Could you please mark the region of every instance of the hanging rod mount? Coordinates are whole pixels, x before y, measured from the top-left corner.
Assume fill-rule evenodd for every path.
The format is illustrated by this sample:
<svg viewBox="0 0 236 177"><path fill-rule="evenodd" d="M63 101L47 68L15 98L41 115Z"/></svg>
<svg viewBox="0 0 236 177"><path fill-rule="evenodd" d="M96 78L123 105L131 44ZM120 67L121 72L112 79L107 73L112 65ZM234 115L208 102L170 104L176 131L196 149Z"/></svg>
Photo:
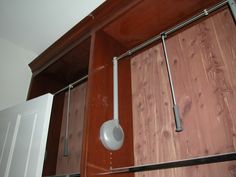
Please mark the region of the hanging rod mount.
<svg viewBox="0 0 236 177"><path fill-rule="evenodd" d="M208 16L209 14L207 9L203 9L205 10L203 11L205 16Z"/></svg>
<svg viewBox="0 0 236 177"><path fill-rule="evenodd" d="M73 89L73 85L71 84L70 83L68 87L70 88L68 89Z"/></svg>
<svg viewBox="0 0 236 177"><path fill-rule="evenodd" d="M164 32L160 33L160 36L165 38L164 39L168 38L167 37L167 36L166 32Z"/></svg>

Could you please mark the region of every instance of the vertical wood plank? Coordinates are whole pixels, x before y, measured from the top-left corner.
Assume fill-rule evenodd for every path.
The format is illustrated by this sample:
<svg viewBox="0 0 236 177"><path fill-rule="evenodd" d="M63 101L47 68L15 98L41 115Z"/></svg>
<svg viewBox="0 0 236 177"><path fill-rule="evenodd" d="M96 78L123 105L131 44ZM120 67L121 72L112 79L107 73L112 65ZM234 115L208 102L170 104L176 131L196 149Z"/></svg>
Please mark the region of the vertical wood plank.
<svg viewBox="0 0 236 177"><path fill-rule="evenodd" d="M66 120L68 100L68 91L65 96L65 101L63 110L63 114L61 130L59 146L57 161L57 165L56 174L67 174L80 173L80 169L81 155L83 128L84 116L85 102L87 86L87 82L84 83L79 85L75 87L71 90L70 105L69 115L68 126L68 146L69 156L65 157L63 153L64 153L64 145L66 126Z"/></svg>
<svg viewBox="0 0 236 177"><path fill-rule="evenodd" d="M228 72L227 73L227 80L223 82L224 85L223 89L225 90L224 95L223 94L225 103L228 107L231 120L232 127L231 131L233 132L233 136L232 136L234 144L234 148L236 148L236 119L234 118L236 113L235 107L236 103L236 82L235 78L236 72L235 67L236 69L236 47L235 49L236 41L236 34L235 36L236 28L233 19L229 10L222 12L222 14L217 14L214 21L212 21L212 23L214 30L217 42L218 48L219 46L219 51L223 59L224 65L225 63L225 68ZM226 81L227 85L225 84L224 84Z"/></svg>
<svg viewBox="0 0 236 177"><path fill-rule="evenodd" d="M133 58L131 62L132 73L133 97L133 118L134 140L135 162L136 164L155 163L157 158L161 161L165 161L166 155L165 153L161 153L166 148L171 148L165 151L170 151L171 158L175 159L175 153L171 153L175 150L173 143L173 132L168 131L172 129L170 116L172 116L171 111L171 99L168 86L167 79L167 74L161 46L159 45ZM157 174L162 176L162 171L158 171ZM153 172L146 172L150 175L145 176L152 176ZM163 144L160 147L159 143Z"/></svg>
<svg viewBox="0 0 236 177"><path fill-rule="evenodd" d="M133 116L134 152L136 165L161 162L199 156L226 152L235 151L235 130L236 122L234 118L236 102L235 94L236 90L236 56L236 28L229 11L227 9L172 37L167 40L167 46L178 104L180 108L183 123L184 131L180 133L175 133L174 119L173 115L171 98L167 74L161 44L159 44L148 50L132 58L131 63L132 82ZM138 173L134 176L157 176L164 177L168 176L172 177L177 176L216 176L218 177L235 175L235 162L224 163L157 171L152 172Z"/></svg>
<svg viewBox="0 0 236 177"><path fill-rule="evenodd" d="M120 75L119 84L119 103L120 121L121 125L124 129L125 135L125 142L121 149L117 151L108 151L102 144L99 138L100 127L104 122L113 118L113 80L112 82L113 67L112 60L114 56L117 56L124 51L124 47L105 33L99 30L92 38L91 60L90 61L88 88L88 93L86 109L86 119L85 123L86 129L84 147L82 175L88 177L97 175L100 173L116 167L127 166L133 165L133 145L132 120L131 95L130 66L129 62L124 62L119 65L119 77ZM131 177L135 174L122 174L122 177ZM108 177L112 175L98 175L101 176Z"/></svg>

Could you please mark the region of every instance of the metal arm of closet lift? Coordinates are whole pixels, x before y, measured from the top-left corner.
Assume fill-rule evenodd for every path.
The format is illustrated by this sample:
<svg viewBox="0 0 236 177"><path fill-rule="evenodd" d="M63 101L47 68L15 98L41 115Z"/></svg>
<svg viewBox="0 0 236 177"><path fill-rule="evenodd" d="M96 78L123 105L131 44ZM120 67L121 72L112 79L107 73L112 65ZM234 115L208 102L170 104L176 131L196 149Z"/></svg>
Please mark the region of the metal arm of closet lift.
<svg viewBox="0 0 236 177"><path fill-rule="evenodd" d="M117 67L119 60L124 59L140 50L161 39L163 47L165 59L167 67L169 81L171 89L173 104L173 109L175 118L176 128L176 132L182 131L182 127L178 108L176 100L175 95L171 72L166 47L165 40L167 36L198 20L203 17L204 17L226 5L230 7L234 20L236 22L236 5L234 0L225 0L208 9L204 9L202 12L183 22L159 34L139 45L129 50L117 57L113 57L113 80L114 78L113 85L113 95L114 119L118 119L118 71ZM137 172L147 171L154 170L162 169L173 168L188 166L205 164L236 160L236 152L225 153L221 154L205 156L168 162L149 164L138 166L124 167L118 168L114 168L109 171L103 173L99 173L102 175L105 174L109 174Z"/></svg>
<svg viewBox="0 0 236 177"><path fill-rule="evenodd" d="M65 87L59 90L53 94L54 96L59 94L63 92L68 90L67 108L66 117L66 127L65 131L64 146L64 150L63 154L65 157L69 156L69 152L68 137L69 124L70 108L70 103L71 93L71 89L73 89L73 87L84 80L88 78L88 75L85 75L85 76L72 83Z"/></svg>
<svg viewBox="0 0 236 177"><path fill-rule="evenodd" d="M66 126L65 134L64 145L64 149L63 156L67 157L69 154L68 141L68 137L69 121L69 117L70 103L70 99L71 89L76 85L80 83L88 78L88 75L86 75L81 78L59 90L53 93L54 97L55 96L59 94L68 90L68 96L67 105L67 109ZM46 176L47 177L80 177L80 174L68 174L64 175L60 175ZM47 156L47 152L45 152L45 157Z"/></svg>

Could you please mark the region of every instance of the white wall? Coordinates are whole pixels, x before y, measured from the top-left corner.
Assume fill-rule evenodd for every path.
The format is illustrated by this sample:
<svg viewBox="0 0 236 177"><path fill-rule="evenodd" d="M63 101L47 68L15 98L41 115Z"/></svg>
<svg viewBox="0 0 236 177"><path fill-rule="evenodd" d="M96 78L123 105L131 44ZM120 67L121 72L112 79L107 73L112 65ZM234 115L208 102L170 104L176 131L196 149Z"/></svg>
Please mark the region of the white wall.
<svg viewBox="0 0 236 177"><path fill-rule="evenodd" d="M20 1L10 0L2 0L0 3L0 25L1 23L0 32L0 110L16 104L26 100L28 90L31 76L31 72L27 64L47 48L54 42L97 7L102 4L105 0L93 0L89 1L85 0L73 0L69 1L61 0L53 0L49 1L45 0L39 1L24 0Z"/></svg>
<svg viewBox="0 0 236 177"><path fill-rule="evenodd" d="M85 17L92 11L106 0L39 0L0 0L0 38L3 38L38 54L42 52L60 37L80 21Z"/></svg>
<svg viewBox="0 0 236 177"><path fill-rule="evenodd" d="M0 110L24 101L25 100L26 100L28 89L31 77L31 72L29 66L28 68L28 63L36 57L36 54L19 47L12 43L8 41L1 39L0 40Z"/></svg>

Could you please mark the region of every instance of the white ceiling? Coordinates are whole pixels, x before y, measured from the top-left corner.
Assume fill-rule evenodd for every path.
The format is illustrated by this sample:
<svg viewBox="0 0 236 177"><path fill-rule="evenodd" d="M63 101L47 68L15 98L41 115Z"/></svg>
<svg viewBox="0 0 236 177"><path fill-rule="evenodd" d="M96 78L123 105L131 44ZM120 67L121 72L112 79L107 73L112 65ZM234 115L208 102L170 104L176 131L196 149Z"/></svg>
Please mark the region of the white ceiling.
<svg viewBox="0 0 236 177"><path fill-rule="evenodd" d="M60 37L91 12L102 3L106 0L0 0L0 38L10 41L21 47L33 52L37 55L41 53Z"/></svg>

